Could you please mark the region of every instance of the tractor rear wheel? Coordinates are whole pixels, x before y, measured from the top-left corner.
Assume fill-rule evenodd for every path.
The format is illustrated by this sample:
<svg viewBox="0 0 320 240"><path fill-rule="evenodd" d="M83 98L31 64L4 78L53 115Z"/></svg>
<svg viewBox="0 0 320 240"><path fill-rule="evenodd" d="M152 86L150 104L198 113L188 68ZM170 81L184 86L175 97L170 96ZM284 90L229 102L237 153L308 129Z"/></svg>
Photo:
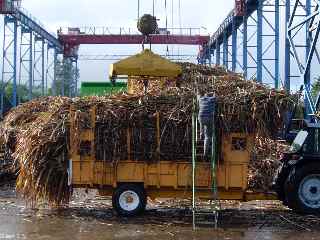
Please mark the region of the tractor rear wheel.
<svg viewBox="0 0 320 240"><path fill-rule="evenodd" d="M289 207L295 211L300 213L311 214L320 214L320 164L315 163L311 163L304 166L300 167L293 168L290 173L286 181L285 185L285 189L286 201Z"/></svg>

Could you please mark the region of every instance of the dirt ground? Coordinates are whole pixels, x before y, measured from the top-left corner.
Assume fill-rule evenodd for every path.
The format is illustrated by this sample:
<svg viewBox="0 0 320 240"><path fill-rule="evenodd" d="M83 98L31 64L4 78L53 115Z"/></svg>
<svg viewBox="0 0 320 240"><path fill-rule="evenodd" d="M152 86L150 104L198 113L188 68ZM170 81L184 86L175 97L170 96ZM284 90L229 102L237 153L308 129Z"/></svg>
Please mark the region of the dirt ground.
<svg viewBox="0 0 320 240"><path fill-rule="evenodd" d="M143 216L132 218L120 218L112 211L110 198L97 196L95 191L87 193L80 191L75 192L73 200L68 207L57 209L49 209L45 204L32 208L18 197L12 184L0 187L0 239L28 239L32 240L53 239L77 239L81 240L118 239L198 239L202 240L222 239L229 240L256 239L281 240L320 239L320 218L316 216L303 216L295 214L281 205L278 201L256 201L245 203L226 201L212 205L219 207L218 228L214 229L214 218L210 210L212 206L207 202L201 202L201 215L197 217L197 231L192 231L192 214L190 208L191 202L187 200L163 199L149 202L147 210Z"/></svg>

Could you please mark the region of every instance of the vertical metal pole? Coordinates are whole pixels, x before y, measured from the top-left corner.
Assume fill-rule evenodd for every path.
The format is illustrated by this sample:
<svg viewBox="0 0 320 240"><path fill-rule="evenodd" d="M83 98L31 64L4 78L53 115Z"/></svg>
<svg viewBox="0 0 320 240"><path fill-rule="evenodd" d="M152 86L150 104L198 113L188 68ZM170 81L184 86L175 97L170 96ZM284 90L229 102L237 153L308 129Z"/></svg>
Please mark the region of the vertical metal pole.
<svg viewBox="0 0 320 240"><path fill-rule="evenodd" d="M220 47L219 40L217 40L216 43L216 65L220 65L220 55L221 51L220 53Z"/></svg>
<svg viewBox="0 0 320 240"><path fill-rule="evenodd" d="M243 21L243 70L244 78L247 79L248 75L248 51L247 47L248 39L247 40L248 32L247 33L248 27L247 29L248 18L246 14L245 15Z"/></svg>
<svg viewBox="0 0 320 240"><path fill-rule="evenodd" d="M309 55L311 47L311 40L312 36L309 36L313 33L310 33L309 28L309 22L310 21L306 22L306 41L305 58L305 62L307 62ZM306 16L310 16L311 14L311 0L306 0ZM310 88L310 71L307 71L305 75L305 84L309 86Z"/></svg>
<svg viewBox="0 0 320 240"><path fill-rule="evenodd" d="M12 99L12 103L14 107L17 106L17 51L18 45L17 47L18 41L18 26L17 19L13 19L14 29L14 43L13 56L14 54L13 61L13 90Z"/></svg>
<svg viewBox="0 0 320 240"><path fill-rule="evenodd" d="M286 11L285 17L286 15L286 22L285 26L286 30L285 29L286 34L285 49L285 72L284 85L285 90L289 92L291 87L290 79L291 71L290 67L291 62L290 55L291 50L289 38L290 32L288 32L288 28L291 15L290 5L290 1L286 1L285 8L286 8L285 13Z"/></svg>
<svg viewBox="0 0 320 240"><path fill-rule="evenodd" d="M1 117L3 117L4 111L4 107L5 93L6 95L5 88L6 90L5 83L6 85L5 80L5 64L6 46L6 24L7 26L6 16L4 17L3 34L3 52L2 70L1 87Z"/></svg>
<svg viewBox="0 0 320 240"><path fill-rule="evenodd" d="M42 45L41 54L42 55L41 58L42 63L41 61L42 66L41 73L42 77L41 75L41 80L42 96L46 95L45 94L45 41L46 40L42 39Z"/></svg>
<svg viewBox="0 0 320 240"><path fill-rule="evenodd" d="M44 94L48 95L48 83L49 67L49 45L47 45L46 52L46 72L45 81L45 85L46 93Z"/></svg>
<svg viewBox="0 0 320 240"><path fill-rule="evenodd" d="M66 77L65 75L61 77L61 96L65 96L65 79L66 81L65 77ZM64 57L63 56L62 64L62 68L64 69L66 65L66 60L68 60ZM63 74L65 74L65 71L63 71Z"/></svg>
<svg viewBox="0 0 320 240"><path fill-rule="evenodd" d="M196 115L195 111L196 107L196 102L194 98L193 100L192 119L192 204L193 222L193 230L195 230L196 226L195 212L196 208L195 199L195 180L196 162L196 147L195 149L196 141L196 136L197 134L195 130L196 130L196 123L197 125L196 119Z"/></svg>
<svg viewBox="0 0 320 240"><path fill-rule="evenodd" d="M73 97L75 85L75 80L76 82L75 76L75 74L76 73L72 72L74 70L74 66L75 62L74 59L71 59L71 72L72 75L70 76L71 78L69 82L69 96L70 98Z"/></svg>
<svg viewBox="0 0 320 240"><path fill-rule="evenodd" d="M280 47L280 0L275 0L275 88L278 89L280 88Z"/></svg>
<svg viewBox="0 0 320 240"><path fill-rule="evenodd" d="M138 11L137 16L137 21L139 21L140 17L140 0L138 0L138 6L137 13Z"/></svg>
<svg viewBox="0 0 320 240"><path fill-rule="evenodd" d="M232 29L232 71L235 72L237 67L237 37L236 20L238 18L234 17L233 16Z"/></svg>
<svg viewBox="0 0 320 240"><path fill-rule="evenodd" d="M228 43L227 34L228 33L224 32L223 37L223 64L226 69L228 69Z"/></svg>
<svg viewBox="0 0 320 240"><path fill-rule="evenodd" d="M32 89L33 91L33 34L31 30L30 29L29 38L30 43L29 41L30 46L29 53L29 71L28 88L28 99L31 100L32 100L33 96Z"/></svg>
<svg viewBox="0 0 320 240"><path fill-rule="evenodd" d="M262 67L263 61L262 59L263 55L263 51L262 46L263 42L263 38L262 33L263 35L263 28L262 30L263 24L263 0L258 0L257 19L257 81L261 83L264 81L262 81L263 69L263 65Z"/></svg>
<svg viewBox="0 0 320 240"><path fill-rule="evenodd" d="M79 95L78 94L78 80L79 82L78 75L78 59L76 59L76 65L75 80L75 96Z"/></svg>
<svg viewBox="0 0 320 240"><path fill-rule="evenodd" d="M57 96L57 89L58 91L57 86L57 59L58 61L57 57L58 53L57 55L57 50L58 49L54 48L54 71L53 76L52 91L53 96Z"/></svg>

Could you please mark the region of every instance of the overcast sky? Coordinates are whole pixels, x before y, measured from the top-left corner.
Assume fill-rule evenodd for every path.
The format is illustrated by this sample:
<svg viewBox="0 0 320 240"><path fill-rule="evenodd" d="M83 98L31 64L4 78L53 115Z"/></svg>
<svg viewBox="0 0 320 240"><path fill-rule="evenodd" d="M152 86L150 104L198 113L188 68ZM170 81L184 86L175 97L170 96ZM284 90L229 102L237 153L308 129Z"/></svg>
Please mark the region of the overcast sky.
<svg viewBox="0 0 320 240"><path fill-rule="evenodd" d="M138 13L137 8L137 0L51 0L41 1L41 5L39 0L29 0L27 1L22 1L22 6L43 23L49 31L56 32L57 28L64 27L103 26L118 29L121 27L128 28L136 28L136 22ZM165 9L165 0L155 0L155 14L159 20L159 27L165 27L166 17L168 20L168 27L189 27L202 28L202 33L210 33L214 32L222 21L232 9L234 5L234 0L180 0L181 6L180 10L181 16L181 20L179 17L179 0L167 0L167 15ZM102 81L108 79L108 65L113 62L107 61L80 61L81 81ZM81 46L79 54L88 54L92 55L101 54L133 54L141 50L141 46L129 46L125 45L119 46L91 46L86 45ZM194 55L198 52L198 47L182 47L174 46L169 48L170 54L190 54ZM152 0L140 0L140 14L148 13L152 13ZM166 46L158 46L153 49L160 54L164 54L166 50Z"/></svg>

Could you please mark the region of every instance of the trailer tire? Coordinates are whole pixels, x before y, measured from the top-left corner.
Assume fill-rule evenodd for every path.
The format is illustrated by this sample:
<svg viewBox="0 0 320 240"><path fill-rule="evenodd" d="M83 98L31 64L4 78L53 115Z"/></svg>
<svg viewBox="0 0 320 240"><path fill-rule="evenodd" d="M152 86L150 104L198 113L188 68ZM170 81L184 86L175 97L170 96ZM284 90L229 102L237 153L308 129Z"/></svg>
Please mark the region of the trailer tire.
<svg viewBox="0 0 320 240"><path fill-rule="evenodd" d="M292 168L290 173L286 181L285 186L285 190L286 200L288 207L295 211L299 213L306 214L320 214L320 164L315 163L311 163L304 166Z"/></svg>
<svg viewBox="0 0 320 240"><path fill-rule="evenodd" d="M113 194L112 199L112 203L113 207L120 216L131 217L136 216L142 214L145 210L147 202L147 199L145 191L142 185L138 184L121 184L121 185L117 187Z"/></svg>

